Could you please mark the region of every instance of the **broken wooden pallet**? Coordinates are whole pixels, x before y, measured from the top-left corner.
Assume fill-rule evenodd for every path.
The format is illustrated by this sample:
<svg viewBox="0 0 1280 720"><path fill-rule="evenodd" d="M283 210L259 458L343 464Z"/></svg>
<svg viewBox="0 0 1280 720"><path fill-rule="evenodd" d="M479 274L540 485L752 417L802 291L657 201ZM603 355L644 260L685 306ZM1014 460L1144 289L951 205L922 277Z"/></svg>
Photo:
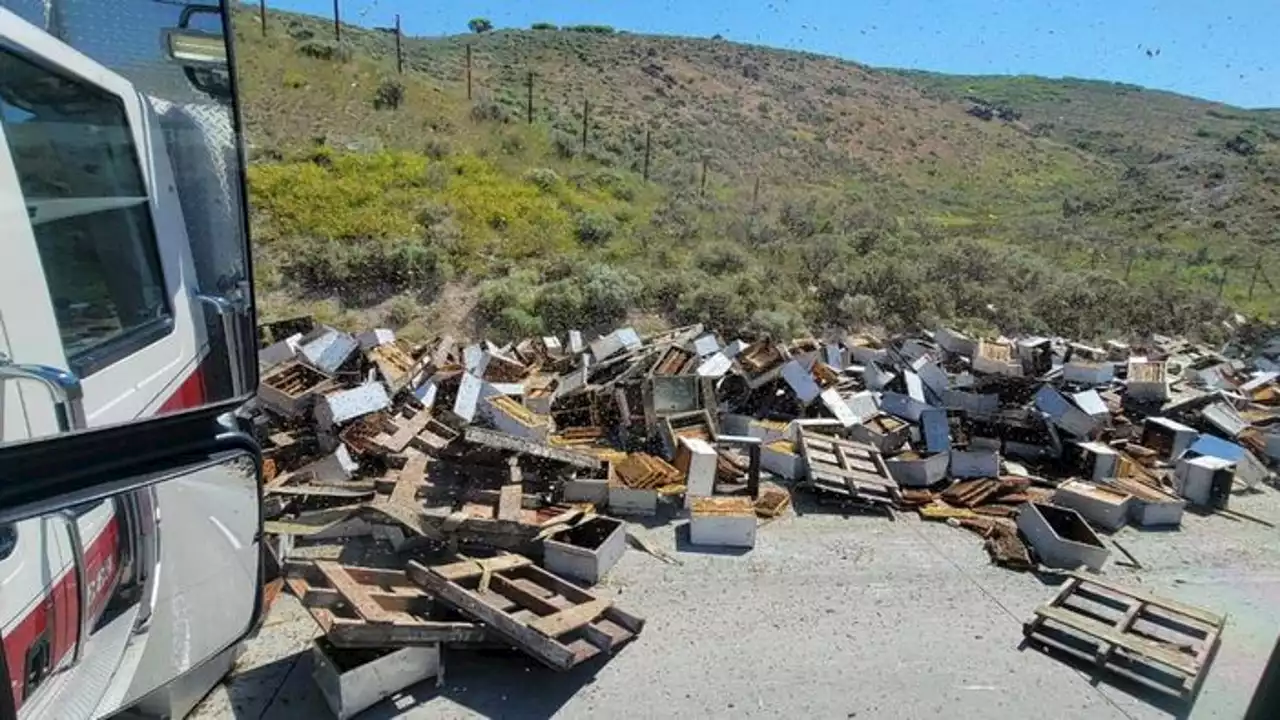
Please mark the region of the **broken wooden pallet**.
<svg viewBox="0 0 1280 720"><path fill-rule="evenodd" d="M1192 700L1200 688L1219 644L1226 617L1206 610L1122 587L1095 577L1073 573L1049 603L1036 610L1036 617L1024 625L1024 634L1030 642L1084 661L1148 688L1170 695L1184 702Z"/></svg>
<svg viewBox="0 0 1280 720"><path fill-rule="evenodd" d="M411 560L406 573L414 581L465 615L481 622L489 629L554 669L566 670L603 653L609 653L636 636L643 627L644 621L614 606L611 600L599 597L536 566L527 558L517 555L506 555L484 560L470 560L428 567Z"/></svg>
<svg viewBox="0 0 1280 720"><path fill-rule="evenodd" d="M309 611L333 645L343 648L370 648L433 644L443 642L484 642L487 635L481 626L473 622L429 619L434 607L431 596L409 579L403 571L346 566L330 561L294 561L285 564L286 581L291 591Z"/></svg>
<svg viewBox="0 0 1280 720"><path fill-rule="evenodd" d="M901 499L897 483L892 480L879 452L870 445L805 431L799 433L799 447L808 470L802 486L821 492L844 496L857 501L879 504L895 504Z"/></svg>

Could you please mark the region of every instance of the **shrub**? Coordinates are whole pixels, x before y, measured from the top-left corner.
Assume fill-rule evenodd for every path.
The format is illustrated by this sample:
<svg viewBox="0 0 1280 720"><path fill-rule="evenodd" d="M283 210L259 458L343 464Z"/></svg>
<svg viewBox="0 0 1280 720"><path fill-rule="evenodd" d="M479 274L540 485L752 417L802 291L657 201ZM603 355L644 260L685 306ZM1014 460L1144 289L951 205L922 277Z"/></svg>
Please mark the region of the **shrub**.
<svg viewBox="0 0 1280 720"><path fill-rule="evenodd" d="M329 61L348 62L351 58L351 51L347 46L319 40L311 40L301 43L298 47L298 51L302 54L317 59Z"/></svg>
<svg viewBox="0 0 1280 720"><path fill-rule="evenodd" d="M746 252L738 246L730 243L722 242L704 248L697 254L696 263L698 267L713 276L718 276L732 274L740 272L748 266L750 259Z"/></svg>
<svg viewBox="0 0 1280 720"><path fill-rule="evenodd" d="M545 331L544 323L540 318L519 307L507 307L492 322L492 327L501 339L510 340L532 336L541 336Z"/></svg>
<svg viewBox="0 0 1280 720"><path fill-rule="evenodd" d="M585 302L581 287L575 279L571 278L551 283L543 287L535 303L535 311L543 319L548 330L558 333L576 327L581 327Z"/></svg>
<svg viewBox="0 0 1280 720"><path fill-rule="evenodd" d="M373 102L375 109L398 109L404 100L405 86L397 80L391 79L386 79L381 81L375 91Z"/></svg>
<svg viewBox="0 0 1280 720"><path fill-rule="evenodd" d="M282 82L284 87L292 89L298 89L305 88L308 84L307 77L301 73L291 70L286 70L283 77Z"/></svg>
<svg viewBox="0 0 1280 720"><path fill-rule="evenodd" d="M618 230L618 222L612 217L604 213L589 211L580 215L577 220L576 235L581 242L588 245L602 245L608 242Z"/></svg>
<svg viewBox="0 0 1280 720"><path fill-rule="evenodd" d="M552 132L551 139L552 147L558 157L565 159L572 159L578 154L579 148L579 140L571 134L558 130Z"/></svg>
<svg viewBox="0 0 1280 720"><path fill-rule="evenodd" d="M500 144L503 153L509 155L516 155L522 152L526 147L526 142L524 136L518 132L508 132L503 134Z"/></svg>
<svg viewBox="0 0 1280 720"><path fill-rule="evenodd" d="M401 295L392 299L387 305L383 320L395 330L410 323L414 318L419 308L418 304L410 297Z"/></svg>
<svg viewBox="0 0 1280 720"><path fill-rule="evenodd" d="M501 104L489 99L483 99L474 103L470 111L470 115L472 119L479 122L488 121L507 123L510 119L509 111Z"/></svg>
<svg viewBox="0 0 1280 720"><path fill-rule="evenodd" d="M593 264L586 268L579 279L583 300L582 310L591 323L606 323L615 321L625 315L627 311L635 307L642 287L641 283L635 276L623 269L604 264Z"/></svg>
<svg viewBox="0 0 1280 720"><path fill-rule="evenodd" d="M624 173L617 170L606 169L597 171L591 174L590 179L595 186L601 188L617 199L629 203L635 199L637 192L633 179Z"/></svg>
<svg viewBox="0 0 1280 720"><path fill-rule="evenodd" d="M537 187L544 192L548 192L554 189L560 183L560 177L553 169L547 168L535 168L525 172L524 179Z"/></svg>
<svg viewBox="0 0 1280 720"><path fill-rule="evenodd" d="M424 147L424 151L427 156L434 160L440 160L449 156L452 152L452 145L448 139L438 137L427 140Z"/></svg>
<svg viewBox="0 0 1280 720"><path fill-rule="evenodd" d="M493 24L488 18L473 18L468 23L468 27L471 32L478 34L488 32L493 30Z"/></svg>
<svg viewBox="0 0 1280 720"><path fill-rule="evenodd" d="M303 41L312 39L315 35L313 31L306 27L296 21L288 21L286 28L286 33L292 38L296 40Z"/></svg>
<svg viewBox="0 0 1280 720"><path fill-rule="evenodd" d="M532 24L531 29L536 30L557 30L558 26L552 23L544 22L536 22Z"/></svg>
<svg viewBox="0 0 1280 720"><path fill-rule="evenodd" d="M752 314L747 329L750 333L767 335L772 338L787 339L804 336L808 334L807 328L803 318L793 311L785 309L775 309L771 310L758 310Z"/></svg>
<svg viewBox="0 0 1280 720"><path fill-rule="evenodd" d="M578 25L566 26L562 29L573 32L600 34L614 34L616 31L614 27L608 25L586 24Z"/></svg>

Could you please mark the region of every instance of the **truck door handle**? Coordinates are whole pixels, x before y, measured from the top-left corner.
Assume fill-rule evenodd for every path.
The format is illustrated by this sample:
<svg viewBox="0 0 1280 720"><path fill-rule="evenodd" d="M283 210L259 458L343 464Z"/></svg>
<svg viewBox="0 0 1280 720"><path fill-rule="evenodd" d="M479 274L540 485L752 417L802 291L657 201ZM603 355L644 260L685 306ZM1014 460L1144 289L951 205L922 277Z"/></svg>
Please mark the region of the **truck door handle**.
<svg viewBox="0 0 1280 720"><path fill-rule="evenodd" d="M13 379L33 380L42 384L49 392L54 402L59 431L64 432L84 429L87 425L83 404L83 391L79 377L70 371L37 364L17 364L12 362L7 355L0 353L0 383Z"/></svg>

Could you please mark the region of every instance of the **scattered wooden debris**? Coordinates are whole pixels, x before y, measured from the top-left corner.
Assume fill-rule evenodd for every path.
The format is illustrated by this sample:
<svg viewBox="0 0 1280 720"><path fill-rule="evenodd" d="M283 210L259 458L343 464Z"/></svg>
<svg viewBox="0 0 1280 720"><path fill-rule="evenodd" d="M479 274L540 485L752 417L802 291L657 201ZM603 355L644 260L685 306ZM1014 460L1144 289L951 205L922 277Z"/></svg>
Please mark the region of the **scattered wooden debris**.
<svg viewBox="0 0 1280 720"><path fill-rule="evenodd" d="M612 601L595 595L535 566L529 559L514 554L484 560L470 560L428 567L411 560L407 567L408 576L422 587L554 669L567 670L602 653L610 653L636 636L642 629L644 621L614 606Z"/></svg>
<svg viewBox="0 0 1280 720"><path fill-rule="evenodd" d="M486 639L485 630L474 622L430 620L434 608L431 596L407 577L404 571L345 566L329 561L303 562L289 559L285 564L286 582L292 592L308 610L334 646L345 648L373 648L461 642L480 642Z"/></svg>

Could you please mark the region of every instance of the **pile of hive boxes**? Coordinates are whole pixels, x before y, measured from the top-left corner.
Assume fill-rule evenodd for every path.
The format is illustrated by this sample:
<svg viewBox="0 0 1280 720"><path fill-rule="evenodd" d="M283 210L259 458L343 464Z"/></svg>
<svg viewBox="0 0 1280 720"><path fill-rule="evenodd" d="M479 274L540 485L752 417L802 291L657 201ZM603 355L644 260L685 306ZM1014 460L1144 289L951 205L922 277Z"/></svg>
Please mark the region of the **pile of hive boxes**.
<svg viewBox="0 0 1280 720"><path fill-rule="evenodd" d="M914 512L977 532L996 562L1012 567L1102 565L1109 551L1094 532L1124 525L1178 525L1186 504L1227 510L1232 493L1267 482L1280 454L1280 334L1250 328L1249 339L1215 350L1158 335L1133 344L1111 341L1099 347L1050 337L972 338L948 328L898 337L725 338L699 325L645 335L626 327L589 339L577 332L510 343L459 343L448 337L413 345L380 328L353 334L298 319L262 326L260 395L245 413L267 448L269 479L264 500L286 571L314 545L369 536L392 551L388 567L402 571L408 558L436 560L517 555L547 572L596 584L626 548L626 517L686 518L691 546L753 547L759 523L786 513L795 491L809 501L872 513Z"/></svg>

